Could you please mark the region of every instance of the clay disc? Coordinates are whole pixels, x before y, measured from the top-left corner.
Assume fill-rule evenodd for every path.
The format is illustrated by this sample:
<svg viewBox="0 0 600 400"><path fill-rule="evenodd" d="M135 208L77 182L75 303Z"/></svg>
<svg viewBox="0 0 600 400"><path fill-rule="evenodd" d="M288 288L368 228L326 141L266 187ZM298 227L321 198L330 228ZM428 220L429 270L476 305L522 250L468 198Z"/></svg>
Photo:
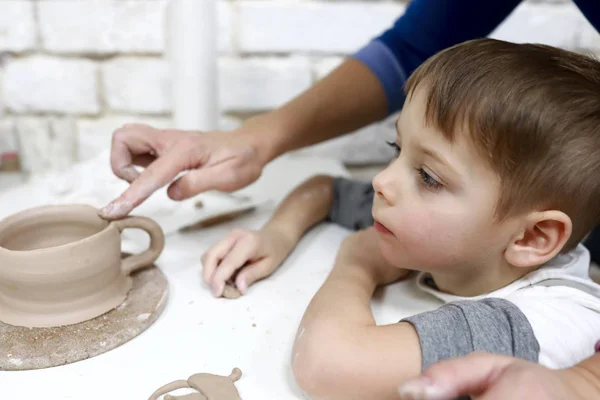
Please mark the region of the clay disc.
<svg viewBox="0 0 600 400"><path fill-rule="evenodd" d="M118 307L101 316L78 324L53 328L33 328L17 327L0 322L0 370L26 370L47 368L71 363L96 356L109 351L129 341L147 329L160 315L166 306L168 294L168 281L160 269L154 266L132 274L133 285L126 300Z"/></svg>

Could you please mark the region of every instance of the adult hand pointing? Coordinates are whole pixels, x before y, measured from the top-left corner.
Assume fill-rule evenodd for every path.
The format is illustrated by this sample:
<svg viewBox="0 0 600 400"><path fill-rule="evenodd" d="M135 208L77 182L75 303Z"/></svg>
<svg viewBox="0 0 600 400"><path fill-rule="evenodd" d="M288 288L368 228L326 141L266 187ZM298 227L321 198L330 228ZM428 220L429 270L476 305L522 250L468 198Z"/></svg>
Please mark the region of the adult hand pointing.
<svg viewBox="0 0 600 400"><path fill-rule="evenodd" d="M188 131L160 130L143 124L127 124L114 132L113 136L110 162L114 174L130 183L127 190L100 211L102 217L108 219L123 218L158 189L168 184L168 196L175 200L182 200L207 190L233 191L244 187L255 181L260 176L266 160L260 157L259 150L247 134L235 131L229 132L213 131L204 133ZM133 166L140 166L146 168L140 173ZM186 172L177 179L173 181L181 172Z"/></svg>

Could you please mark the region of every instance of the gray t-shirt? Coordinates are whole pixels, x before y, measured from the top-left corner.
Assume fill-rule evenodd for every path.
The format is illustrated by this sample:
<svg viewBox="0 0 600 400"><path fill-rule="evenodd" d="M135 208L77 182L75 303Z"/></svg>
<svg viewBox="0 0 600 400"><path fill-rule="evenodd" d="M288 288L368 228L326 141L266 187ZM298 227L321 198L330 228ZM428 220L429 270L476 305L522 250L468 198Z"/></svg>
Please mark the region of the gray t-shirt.
<svg viewBox="0 0 600 400"><path fill-rule="evenodd" d="M530 324L525 316L517 306L507 300L498 298L486 298L475 301L458 301L447 304L435 310L405 318L400 322L408 322L414 326L418 334L421 347L423 371L439 361L447 359L464 356L473 352L481 351L520 358L537 363L540 351L540 347Z"/></svg>

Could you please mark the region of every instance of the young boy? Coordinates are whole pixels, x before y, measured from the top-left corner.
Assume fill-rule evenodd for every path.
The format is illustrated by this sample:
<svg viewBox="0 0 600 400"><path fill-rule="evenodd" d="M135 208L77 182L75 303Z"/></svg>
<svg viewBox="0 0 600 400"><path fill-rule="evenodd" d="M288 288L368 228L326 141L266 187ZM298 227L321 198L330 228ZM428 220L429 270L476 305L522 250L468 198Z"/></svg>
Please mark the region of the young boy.
<svg viewBox="0 0 600 400"><path fill-rule="evenodd" d="M319 176L304 183L285 199L272 218L259 232L235 231L203 256L203 276L219 297L226 281L234 277L236 286L245 294L249 284L274 272L308 229L326 218L362 230L348 237L340 248L334 268L307 308L294 343L292 366L299 385L314 399L397 399L397 386L437 361L480 351L503 354L538 362L553 369L571 366L592 355L600 333L600 287L589 280L589 253L579 242L600 221L600 63L585 56L545 46L482 39L461 44L437 54L417 69L406 84L406 101L397 123L396 158L373 180L372 189L346 180ZM419 288L438 298L443 305L439 309L407 318L394 325L376 326L369 305L375 288L407 276L410 271L420 271L415 278Z"/></svg>

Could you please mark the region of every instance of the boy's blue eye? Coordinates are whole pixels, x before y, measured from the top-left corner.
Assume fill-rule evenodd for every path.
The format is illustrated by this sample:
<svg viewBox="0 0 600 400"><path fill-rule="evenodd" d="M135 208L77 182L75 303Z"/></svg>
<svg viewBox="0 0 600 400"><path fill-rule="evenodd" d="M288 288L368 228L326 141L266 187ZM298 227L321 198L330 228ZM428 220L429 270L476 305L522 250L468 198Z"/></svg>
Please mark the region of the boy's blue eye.
<svg viewBox="0 0 600 400"><path fill-rule="evenodd" d="M424 184L429 188L432 189L440 189L443 185L436 180L427 173L423 168L419 168L419 170L418 171Z"/></svg>
<svg viewBox="0 0 600 400"><path fill-rule="evenodd" d="M400 155L401 149L399 145L394 142L386 141L387 144L395 150L395 154L397 158Z"/></svg>

